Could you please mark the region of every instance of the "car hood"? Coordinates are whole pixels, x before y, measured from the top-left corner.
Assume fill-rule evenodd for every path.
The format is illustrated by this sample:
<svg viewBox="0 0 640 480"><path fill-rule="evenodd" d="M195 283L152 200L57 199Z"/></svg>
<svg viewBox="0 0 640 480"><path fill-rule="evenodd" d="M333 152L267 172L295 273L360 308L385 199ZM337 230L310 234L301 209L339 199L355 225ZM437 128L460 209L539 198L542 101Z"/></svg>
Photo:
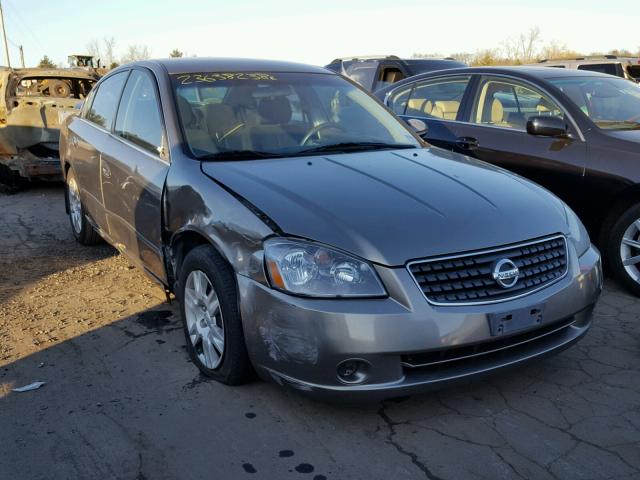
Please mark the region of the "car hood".
<svg viewBox="0 0 640 480"><path fill-rule="evenodd" d="M640 143L640 130L603 130L607 136L612 137L617 139L635 143L632 147L636 149L638 148L637 143Z"/></svg>
<svg viewBox="0 0 640 480"><path fill-rule="evenodd" d="M425 149L365 152L334 155L233 162L202 162L203 172L247 200L277 223L285 234L310 239L348 251L375 263L392 266L402 265L413 259L509 244L567 230L566 213L560 200L539 186L506 171L476 160L435 148Z"/></svg>

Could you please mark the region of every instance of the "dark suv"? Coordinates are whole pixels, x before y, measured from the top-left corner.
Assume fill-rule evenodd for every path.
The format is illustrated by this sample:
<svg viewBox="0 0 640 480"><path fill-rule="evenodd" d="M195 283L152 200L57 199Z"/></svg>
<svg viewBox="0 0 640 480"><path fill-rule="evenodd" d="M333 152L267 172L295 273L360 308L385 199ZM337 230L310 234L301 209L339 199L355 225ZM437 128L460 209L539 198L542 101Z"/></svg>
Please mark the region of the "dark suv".
<svg viewBox="0 0 640 480"><path fill-rule="evenodd" d="M382 56L339 58L333 61L325 67L352 79L369 91L375 91L414 75L433 71L464 67L467 65L452 58L404 59L392 55L388 56Z"/></svg>
<svg viewBox="0 0 640 480"><path fill-rule="evenodd" d="M611 271L635 293L640 294L640 86L627 80L596 72L571 69L532 67L484 68L459 69L417 76L375 93L389 108L409 122L423 124L422 136L433 145L469 155L518 173L544 186L565 200L579 215L602 250Z"/></svg>

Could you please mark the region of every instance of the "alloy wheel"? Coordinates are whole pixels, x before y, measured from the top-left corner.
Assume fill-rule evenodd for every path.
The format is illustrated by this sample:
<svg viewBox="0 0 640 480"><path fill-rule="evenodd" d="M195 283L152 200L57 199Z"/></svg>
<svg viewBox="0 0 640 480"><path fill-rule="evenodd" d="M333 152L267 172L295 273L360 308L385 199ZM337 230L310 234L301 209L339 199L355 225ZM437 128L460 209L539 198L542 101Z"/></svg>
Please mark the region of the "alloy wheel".
<svg viewBox="0 0 640 480"><path fill-rule="evenodd" d="M224 324L218 296L211 282L205 273L199 270L194 270L189 273L185 284L184 297L184 306L188 332L190 340L200 361L209 369L216 369L221 363L225 348Z"/></svg>
<svg viewBox="0 0 640 480"><path fill-rule="evenodd" d="M71 176L68 180L68 200L72 224L74 231L78 234L80 234L82 230L82 208L77 184L75 177Z"/></svg>
<svg viewBox="0 0 640 480"><path fill-rule="evenodd" d="M620 254L623 266L627 273L636 283L640 283L640 219L638 219L629 225L623 234L620 249Z"/></svg>

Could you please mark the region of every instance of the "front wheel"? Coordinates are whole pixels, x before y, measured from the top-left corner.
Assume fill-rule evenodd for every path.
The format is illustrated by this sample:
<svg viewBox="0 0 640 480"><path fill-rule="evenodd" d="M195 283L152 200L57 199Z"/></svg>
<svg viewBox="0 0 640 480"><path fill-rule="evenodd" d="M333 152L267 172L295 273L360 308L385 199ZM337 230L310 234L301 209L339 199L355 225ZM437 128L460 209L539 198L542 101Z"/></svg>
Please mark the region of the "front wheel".
<svg viewBox="0 0 640 480"><path fill-rule="evenodd" d="M630 291L637 296L640 296L640 204L628 208L615 222L611 231L607 245L607 250L608 262L615 277Z"/></svg>
<svg viewBox="0 0 640 480"><path fill-rule="evenodd" d="M251 379L253 370L247 353L238 303L235 281L232 270L212 246L204 245L191 250L186 257L181 268L178 292L179 297L185 337L190 358L204 374L223 383L231 385L244 383Z"/></svg>
<svg viewBox="0 0 640 480"><path fill-rule="evenodd" d="M70 221L73 234L77 241L83 245L93 245L99 243L101 238L86 218L85 209L80 198L79 188L74 171L70 169L67 174L66 179L66 190Z"/></svg>

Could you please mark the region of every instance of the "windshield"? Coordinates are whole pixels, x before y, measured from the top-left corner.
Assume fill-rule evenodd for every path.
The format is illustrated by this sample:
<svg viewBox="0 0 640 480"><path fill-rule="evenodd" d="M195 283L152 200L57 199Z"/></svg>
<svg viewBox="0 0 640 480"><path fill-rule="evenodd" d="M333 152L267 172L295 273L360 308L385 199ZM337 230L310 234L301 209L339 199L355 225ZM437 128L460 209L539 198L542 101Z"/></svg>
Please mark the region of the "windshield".
<svg viewBox="0 0 640 480"><path fill-rule="evenodd" d="M334 74L241 72L172 75L179 115L187 143L197 158L222 159L256 158L310 154L325 151L342 152L386 148L415 148L421 145L404 125L392 116L382 105L349 82Z"/></svg>
<svg viewBox="0 0 640 480"><path fill-rule="evenodd" d="M640 86L632 81L614 78L592 77L574 77L568 78L560 78L550 79L550 82L563 91L599 128L619 130L628 129L640 129Z"/></svg>

